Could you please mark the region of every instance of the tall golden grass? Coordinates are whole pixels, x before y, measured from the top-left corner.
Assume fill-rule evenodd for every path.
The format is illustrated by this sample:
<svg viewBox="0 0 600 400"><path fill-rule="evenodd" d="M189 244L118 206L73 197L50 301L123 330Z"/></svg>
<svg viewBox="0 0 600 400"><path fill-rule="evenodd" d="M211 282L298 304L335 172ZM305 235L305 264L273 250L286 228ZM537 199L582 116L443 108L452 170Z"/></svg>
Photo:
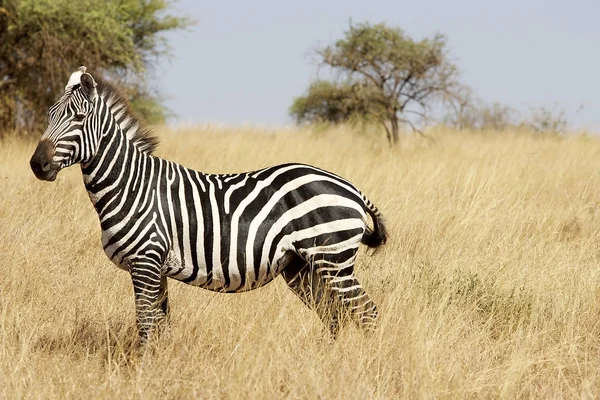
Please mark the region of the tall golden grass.
<svg viewBox="0 0 600 400"><path fill-rule="evenodd" d="M398 148L391 150L382 142L345 129L317 132L289 130L275 133L255 129L204 128L160 131L159 155L205 172L237 172L289 161L303 161L335 172L354 182L384 212L392 239L372 257L362 249L356 268L359 277L380 308L380 324L374 337L365 337L350 325L336 342L329 343L321 322L279 281L248 294L217 294L171 281L172 332L152 349L142 354L130 350L135 331L133 296L129 276L109 263L101 249L98 219L86 195L78 167L62 171L54 184L36 181L27 164L36 143L8 139L0 144L0 398L513 398L596 397L600 391L600 138L580 136L564 137L493 133L476 134L439 131L430 133L434 141L408 136Z"/></svg>

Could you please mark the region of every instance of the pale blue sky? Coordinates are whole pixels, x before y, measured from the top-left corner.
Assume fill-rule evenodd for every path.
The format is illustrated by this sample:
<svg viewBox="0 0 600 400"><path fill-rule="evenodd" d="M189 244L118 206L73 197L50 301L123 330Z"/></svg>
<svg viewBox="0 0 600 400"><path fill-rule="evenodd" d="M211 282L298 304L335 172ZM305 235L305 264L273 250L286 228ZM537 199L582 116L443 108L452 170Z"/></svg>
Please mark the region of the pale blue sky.
<svg viewBox="0 0 600 400"><path fill-rule="evenodd" d="M168 34L168 39L172 47L173 60L162 62L157 72L160 90L168 97L167 105L179 116L174 122L185 124L212 122L237 125L244 124L271 126L290 123L287 111L293 97L302 94L311 80L316 77L316 67L307 54L316 46L328 44L340 38L350 19L357 22L382 22L399 27L416 39L440 32L447 35L451 55L462 72L463 78L484 101L499 101L526 112L530 104L558 106L566 110L574 127L600 131L600 0L505 0L501 1L469 0L414 0L410 1L358 0L320 0L286 1L282 0L218 1L179 0L173 8L199 21L192 30ZM584 109L575 114L580 105Z"/></svg>

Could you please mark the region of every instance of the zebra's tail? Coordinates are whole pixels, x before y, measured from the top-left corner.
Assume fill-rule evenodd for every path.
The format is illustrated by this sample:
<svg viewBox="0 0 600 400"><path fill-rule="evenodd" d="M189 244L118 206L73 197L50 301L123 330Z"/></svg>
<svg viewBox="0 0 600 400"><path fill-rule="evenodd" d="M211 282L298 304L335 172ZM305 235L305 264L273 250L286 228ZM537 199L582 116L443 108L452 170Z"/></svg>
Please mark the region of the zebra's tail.
<svg viewBox="0 0 600 400"><path fill-rule="evenodd" d="M386 243L388 235L382 214L372 202L363 195L363 199L366 206L366 210L372 219L374 226L372 230L367 224L365 232L361 240L361 242L369 247L374 248L378 247Z"/></svg>

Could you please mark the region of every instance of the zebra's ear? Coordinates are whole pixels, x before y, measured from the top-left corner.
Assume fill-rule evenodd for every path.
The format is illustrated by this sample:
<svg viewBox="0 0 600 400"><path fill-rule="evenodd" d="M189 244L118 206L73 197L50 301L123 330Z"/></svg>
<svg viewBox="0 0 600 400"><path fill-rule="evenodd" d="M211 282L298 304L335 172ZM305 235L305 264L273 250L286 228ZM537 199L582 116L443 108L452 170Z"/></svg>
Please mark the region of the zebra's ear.
<svg viewBox="0 0 600 400"><path fill-rule="evenodd" d="M81 76L81 87L83 92L86 96L90 102L93 102L97 96L96 83L91 75L87 73L83 73Z"/></svg>

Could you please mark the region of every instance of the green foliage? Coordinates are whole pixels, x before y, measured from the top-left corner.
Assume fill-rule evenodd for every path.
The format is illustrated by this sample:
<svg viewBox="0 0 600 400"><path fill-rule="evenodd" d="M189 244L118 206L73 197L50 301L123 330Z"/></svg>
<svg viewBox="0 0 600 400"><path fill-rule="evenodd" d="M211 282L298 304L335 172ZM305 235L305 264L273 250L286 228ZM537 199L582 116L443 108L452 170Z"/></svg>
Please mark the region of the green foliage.
<svg viewBox="0 0 600 400"><path fill-rule="evenodd" d="M407 124L415 130L415 119L423 119L432 103L442 94L452 91L456 86L457 69L446 57L446 41L444 36L438 35L418 41L407 36L402 30L381 24L371 25L367 23L355 25L351 24L344 37L333 44L317 51L321 64L331 67L345 83L341 85L332 84L328 87L310 87L306 96L295 99L294 104L290 109L290 114L298 121L312 121L327 120L329 116L349 118L358 114L381 123L385 128L390 142L395 143L398 138L400 124ZM324 111L340 109L347 111L343 113L329 113ZM338 106L331 103L343 103ZM342 122L335 119L330 122ZM304 108L297 106L304 104ZM310 105L315 107L309 110Z"/></svg>
<svg viewBox="0 0 600 400"><path fill-rule="evenodd" d="M39 129L44 123L48 105L52 104L63 90L69 74L80 65L86 65L91 72L118 81L125 86L127 92L136 92L139 96L132 98L132 106L143 114L145 118L158 122L164 119L166 112L158 98L149 91L140 91L138 87L145 87L147 74L157 57L168 53L168 48L162 34L169 30L185 28L191 24L190 20L165 14L170 2L163 0L110 0L101 2L90 0L4 0L0 8L0 130L18 129L29 130Z"/></svg>
<svg viewBox="0 0 600 400"><path fill-rule="evenodd" d="M151 125L164 123L170 115L169 111L162 105L163 98L155 91L150 90L146 86L139 84L128 84L125 91L130 102L132 111L138 115L143 116L145 122Z"/></svg>
<svg viewBox="0 0 600 400"><path fill-rule="evenodd" d="M348 84L330 82L321 80L313 83L309 86L306 95L296 98L289 110L290 115L293 115L297 123L312 122L325 122L337 124L347 122L366 113L366 107L357 94L356 87Z"/></svg>

